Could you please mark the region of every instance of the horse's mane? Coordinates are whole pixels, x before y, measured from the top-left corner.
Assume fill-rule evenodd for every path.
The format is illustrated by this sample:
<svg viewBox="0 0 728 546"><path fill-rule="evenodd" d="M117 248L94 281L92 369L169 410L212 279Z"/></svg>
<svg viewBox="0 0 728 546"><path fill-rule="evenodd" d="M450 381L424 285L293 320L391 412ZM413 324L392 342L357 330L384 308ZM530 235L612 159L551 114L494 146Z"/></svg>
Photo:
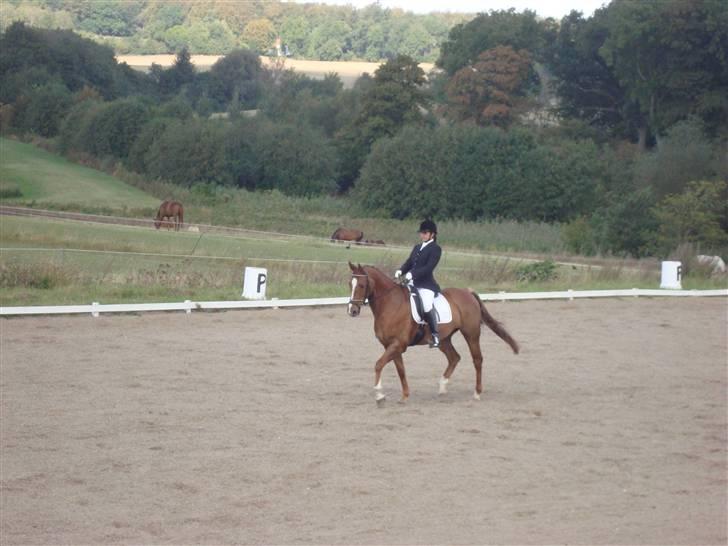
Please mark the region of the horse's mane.
<svg viewBox="0 0 728 546"><path fill-rule="evenodd" d="M374 279L375 283L379 286L386 289L390 287L395 285L395 282L387 275L375 266L361 266L367 274Z"/></svg>

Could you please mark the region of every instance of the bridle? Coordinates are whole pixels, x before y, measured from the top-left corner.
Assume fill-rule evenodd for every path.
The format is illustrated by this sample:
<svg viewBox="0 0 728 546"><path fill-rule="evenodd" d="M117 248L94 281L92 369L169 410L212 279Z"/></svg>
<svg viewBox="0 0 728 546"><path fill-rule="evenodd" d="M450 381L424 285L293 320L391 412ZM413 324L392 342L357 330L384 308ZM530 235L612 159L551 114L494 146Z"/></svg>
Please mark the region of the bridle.
<svg viewBox="0 0 728 546"><path fill-rule="evenodd" d="M369 275L365 273L363 274L352 273L352 277L363 277L367 279L366 290L363 299L356 299L350 298L348 304L363 305L367 305L370 293ZM394 286L385 291L382 295L383 296L387 294L393 290L402 286L401 284L397 283Z"/></svg>
<svg viewBox="0 0 728 546"><path fill-rule="evenodd" d="M359 305L367 305L367 300L369 296L369 278L368 274L360 274L352 273L352 277L363 277L367 279L366 291L363 298L359 300L360 299L356 299L350 298L348 305L354 304ZM352 296L354 295L352 292Z"/></svg>

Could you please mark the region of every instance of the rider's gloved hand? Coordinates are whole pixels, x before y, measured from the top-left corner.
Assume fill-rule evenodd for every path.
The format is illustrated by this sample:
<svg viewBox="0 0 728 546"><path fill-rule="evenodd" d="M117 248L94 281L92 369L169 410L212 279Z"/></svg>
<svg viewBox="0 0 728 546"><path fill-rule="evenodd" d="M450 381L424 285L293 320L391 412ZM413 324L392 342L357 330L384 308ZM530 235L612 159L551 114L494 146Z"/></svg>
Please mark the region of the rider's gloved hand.
<svg viewBox="0 0 728 546"><path fill-rule="evenodd" d="M397 270L394 275L395 279L399 279L402 275L402 271L401 270Z"/></svg>
<svg viewBox="0 0 728 546"><path fill-rule="evenodd" d="M406 276L405 274L405 279L408 281L412 281L412 279L413 277L411 272L407 272Z"/></svg>

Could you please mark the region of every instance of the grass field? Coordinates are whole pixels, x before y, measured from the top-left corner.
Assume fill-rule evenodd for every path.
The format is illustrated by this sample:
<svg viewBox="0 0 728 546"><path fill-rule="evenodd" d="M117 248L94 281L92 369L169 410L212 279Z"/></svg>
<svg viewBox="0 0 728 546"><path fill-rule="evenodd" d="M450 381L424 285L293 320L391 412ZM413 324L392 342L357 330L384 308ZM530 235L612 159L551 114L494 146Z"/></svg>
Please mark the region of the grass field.
<svg viewBox="0 0 728 546"><path fill-rule="evenodd" d="M305 238L286 239L220 235L204 233L156 231L150 228L82 223L50 219L1 216L0 221L0 305L80 303L94 301L109 303L131 301L180 301L186 299L239 299L242 289L242 277L245 266L267 267L269 273L268 296L282 298L346 296L348 292L349 262L375 265L390 273L400 265L410 250L406 247L368 247L330 243L327 239ZM530 265L517 258L495 257L449 249L445 244L445 252L438 270L438 279L443 286L464 286L483 292L506 290L550 290L570 288L656 287L657 273L647 269L630 269L616 262L612 266L578 268L566 265L555 267L552 277L519 280L519 272Z"/></svg>
<svg viewBox="0 0 728 546"><path fill-rule="evenodd" d="M0 188L3 204L25 204L32 203L40 207L47 205L68 205L75 204L109 210L157 208L159 200L140 190L102 172L72 163L64 158L28 144L0 137Z"/></svg>
<svg viewBox="0 0 728 546"><path fill-rule="evenodd" d="M81 166L27 144L1 138L0 203L149 218L162 197L174 197L186 203L186 222L240 227L284 234L276 236L263 233L223 235L208 233L155 231L152 227L136 227L0 215L0 305L66 304L70 303L239 299L245 265L269 269L268 296L282 298L348 296L349 262L375 265L391 273L402 263L416 239L417 220L400 221L367 217L349 199L326 196L308 199L288 197L277 192L251 192L229 188L186 189L132 177L135 187L104 173ZM643 287L654 288L659 284L659 264L655 261L577 258L584 266L532 262L549 258L576 261L576 257L563 255L559 226L532 223L443 221L439 223L444 256L438 268L438 279L443 286L471 287L479 292ZM366 238L387 240L386 247L348 246L327 241L331 233L341 224L362 229ZM721 286L721 282L698 278L683 281L688 288Z"/></svg>
<svg viewBox="0 0 728 546"><path fill-rule="evenodd" d="M340 226L355 227L364 231L366 239L384 240L389 244L412 245L416 240L417 220L395 220L372 217L350 198L333 196L291 197L276 191L254 192L228 187L203 187L185 188L157 181L149 181L118 166L114 167L115 177L90 168L77 165L63 158L31 145L0 138L0 204L142 218L151 217L161 200L172 198L181 201L185 207L185 222L192 223L232 226L282 233L328 237ZM440 221L441 241L458 248L485 251L507 251L554 254L562 250L560 226L539 223Z"/></svg>

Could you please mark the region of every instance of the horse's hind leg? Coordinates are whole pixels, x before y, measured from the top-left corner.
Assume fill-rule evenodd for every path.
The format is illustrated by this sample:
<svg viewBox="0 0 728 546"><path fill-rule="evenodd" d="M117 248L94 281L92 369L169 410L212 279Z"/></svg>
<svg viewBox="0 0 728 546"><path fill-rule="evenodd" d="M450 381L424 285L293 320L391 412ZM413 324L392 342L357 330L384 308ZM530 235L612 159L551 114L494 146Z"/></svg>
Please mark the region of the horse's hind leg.
<svg viewBox="0 0 728 546"><path fill-rule="evenodd" d="M439 381L439 394L442 395L447 393L447 384L457 365L461 358L459 354L455 349L450 338L442 340L439 348L446 356L448 360L448 366Z"/></svg>
<svg viewBox="0 0 728 546"><path fill-rule="evenodd" d="M483 390L482 381L482 366L483 358L480 345L480 331L478 330L477 335L467 335L463 332L471 354L476 374L476 381L474 397L478 401Z"/></svg>
<svg viewBox="0 0 728 546"><path fill-rule="evenodd" d="M406 377L406 373L402 356L399 354L394 357L395 365L400 379L402 390L402 396L399 403L405 403L409 396L409 389Z"/></svg>

